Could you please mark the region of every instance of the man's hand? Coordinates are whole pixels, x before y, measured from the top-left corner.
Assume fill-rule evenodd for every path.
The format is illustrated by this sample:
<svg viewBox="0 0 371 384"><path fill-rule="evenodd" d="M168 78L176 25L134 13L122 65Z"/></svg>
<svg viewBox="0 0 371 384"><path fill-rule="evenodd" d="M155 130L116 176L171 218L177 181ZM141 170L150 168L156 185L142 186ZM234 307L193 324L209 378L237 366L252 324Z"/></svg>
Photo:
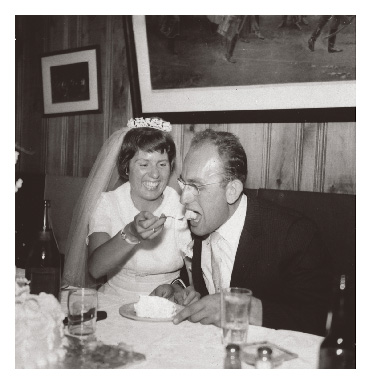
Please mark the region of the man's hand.
<svg viewBox="0 0 371 384"><path fill-rule="evenodd" d="M219 293L206 296L197 301L194 301L177 314L173 320L173 324L178 324L184 320L187 319L192 322L199 322L202 324L213 324L219 327L221 326L220 320L221 316L221 304L220 302L221 298Z"/></svg>
<svg viewBox="0 0 371 384"><path fill-rule="evenodd" d="M221 296L219 292L218 294L207 295L196 302L194 301L189 305L177 314L173 320L173 324L178 324L184 320L187 319L192 322L199 322L202 324L213 324L221 328ZM262 326L262 301L254 297L251 297L250 319L249 320L250 324L255 325Z"/></svg>
<svg viewBox="0 0 371 384"><path fill-rule="evenodd" d="M185 306L189 305L199 300L201 296L192 286L188 286L187 288L178 290L175 291L174 298L175 303Z"/></svg>

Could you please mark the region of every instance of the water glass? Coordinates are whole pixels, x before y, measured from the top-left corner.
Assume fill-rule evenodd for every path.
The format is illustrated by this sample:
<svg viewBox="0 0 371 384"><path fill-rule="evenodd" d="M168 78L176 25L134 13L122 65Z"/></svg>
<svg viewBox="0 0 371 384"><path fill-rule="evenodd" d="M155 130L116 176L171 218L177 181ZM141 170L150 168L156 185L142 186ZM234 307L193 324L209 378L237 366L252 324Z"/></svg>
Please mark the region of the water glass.
<svg viewBox="0 0 371 384"><path fill-rule="evenodd" d="M241 344L246 343L248 330L251 303L252 291L244 288L231 287L222 290L221 295L221 316L222 338L223 345L231 344L231 343L240 345Z"/></svg>
<svg viewBox="0 0 371 384"><path fill-rule="evenodd" d="M69 291L68 298L68 330L71 335L80 336L88 336L95 333L98 301L98 295L96 289L84 288L77 288Z"/></svg>

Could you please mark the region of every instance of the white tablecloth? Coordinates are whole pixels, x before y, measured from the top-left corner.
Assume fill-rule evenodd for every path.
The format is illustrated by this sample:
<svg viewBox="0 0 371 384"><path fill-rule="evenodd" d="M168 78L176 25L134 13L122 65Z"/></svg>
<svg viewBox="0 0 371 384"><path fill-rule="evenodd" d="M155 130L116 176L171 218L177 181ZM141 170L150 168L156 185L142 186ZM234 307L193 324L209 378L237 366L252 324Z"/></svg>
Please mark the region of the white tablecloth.
<svg viewBox="0 0 371 384"><path fill-rule="evenodd" d="M121 342L131 346L133 350L144 354L147 360L129 367L134 369L153 368L223 368L223 362L225 350L221 342L221 329L211 325L194 324L188 321L175 325L171 322L148 322L132 320L122 317L119 313L120 305L135 301L131 297L124 298L98 293L98 309L107 311L107 319L98 321L96 333L97 339L105 343L115 345ZM275 330L262 327L250 326L248 334L248 342L268 341L278 346L297 354L299 357L284 363L277 368L317 368L319 345L324 338L314 335L284 330ZM66 312L67 291L62 291L61 303ZM243 368L254 368L249 365L243 364Z"/></svg>

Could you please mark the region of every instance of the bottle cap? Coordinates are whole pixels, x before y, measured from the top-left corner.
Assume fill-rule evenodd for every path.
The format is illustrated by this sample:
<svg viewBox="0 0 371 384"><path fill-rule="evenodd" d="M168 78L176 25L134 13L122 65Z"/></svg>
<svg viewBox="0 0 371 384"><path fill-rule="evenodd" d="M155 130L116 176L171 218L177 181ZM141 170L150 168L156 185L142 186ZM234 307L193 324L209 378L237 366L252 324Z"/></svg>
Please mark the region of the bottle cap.
<svg viewBox="0 0 371 384"><path fill-rule="evenodd" d="M272 349L268 347L259 347L258 349L258 353L259 357L270 357L272 354Z"/></svg>
<svg viewBox="0 0 371 384"><path fill-rule="evenodd" d="M228 344L226 347L226 351L231 353L235 353L240 351L240 347L236 344Z"/></svg>

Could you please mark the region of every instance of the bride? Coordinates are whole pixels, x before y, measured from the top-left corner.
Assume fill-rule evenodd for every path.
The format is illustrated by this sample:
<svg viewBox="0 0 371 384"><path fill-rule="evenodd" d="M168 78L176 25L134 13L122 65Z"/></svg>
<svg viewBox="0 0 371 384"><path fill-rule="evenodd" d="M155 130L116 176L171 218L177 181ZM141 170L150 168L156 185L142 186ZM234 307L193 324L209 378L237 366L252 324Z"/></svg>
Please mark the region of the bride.
<svg viewBox="0 0 371 384"><path fill-rule="evenodd" d="M114 133L104 145L93 167L76 207L67 243L66 261L63 278L65 284L77 286L91 286L96 284L97 279L104 277L108 280L99 290L120 295L127 293L137 295L151 293L158 285L169 284L179 277L180 270L184 264L185 253L189 254L189 248L191 237L184 215L184 207L180 204L178 193L167 185L175 162L176 150L174 142L170 134L171 125L158 118L149 119L138 118L129 120L128 127ZM123 184L115 188L120 180Z"/></svg>

